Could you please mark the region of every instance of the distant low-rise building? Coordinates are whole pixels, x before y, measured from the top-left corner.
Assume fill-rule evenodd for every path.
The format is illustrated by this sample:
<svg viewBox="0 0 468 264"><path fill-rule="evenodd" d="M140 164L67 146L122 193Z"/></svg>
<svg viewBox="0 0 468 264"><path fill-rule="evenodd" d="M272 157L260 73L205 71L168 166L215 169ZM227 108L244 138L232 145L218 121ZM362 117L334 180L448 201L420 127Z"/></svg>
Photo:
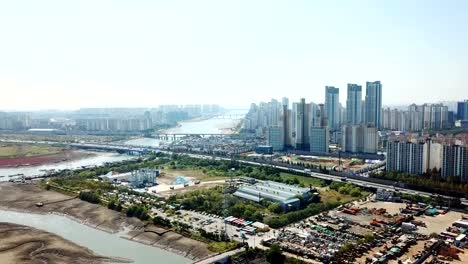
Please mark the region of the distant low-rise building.
<svg viewBox="0 0 468 264"><path fill-rule="evenodd" d="M273 154L273 147L269 145L260 145L255 148L255 152L261 154Z"/></svg>

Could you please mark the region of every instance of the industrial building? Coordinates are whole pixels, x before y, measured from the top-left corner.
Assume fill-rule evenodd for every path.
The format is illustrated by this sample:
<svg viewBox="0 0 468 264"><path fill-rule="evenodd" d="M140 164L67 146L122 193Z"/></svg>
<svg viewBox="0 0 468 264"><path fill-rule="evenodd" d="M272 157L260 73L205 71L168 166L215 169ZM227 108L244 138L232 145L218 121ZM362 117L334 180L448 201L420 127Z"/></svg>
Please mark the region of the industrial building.
<svg viewBox="0 0 468 264"><path fill-rule="evenodd" d="M139 188L148 186L152 186L156 184L156 176L157 178L160 174L160 170L149 169L141 169L133 171L132 172L130 178L130 184L134 187Z"/></svg>
<svg viewBox="0 0 468 264"><path fill-rule="evenodd" d="M304 199L308 199L313 195L319 195L315 194L315 190L271 181L266 181L264 182L259 182L253 185L245 185L239 188L234 194L234 196L258 203L264 200L267 200L279 203L284 211L288 211L292 210L296 210L300 208L300 200L298 196L304 197Z"/></svg>

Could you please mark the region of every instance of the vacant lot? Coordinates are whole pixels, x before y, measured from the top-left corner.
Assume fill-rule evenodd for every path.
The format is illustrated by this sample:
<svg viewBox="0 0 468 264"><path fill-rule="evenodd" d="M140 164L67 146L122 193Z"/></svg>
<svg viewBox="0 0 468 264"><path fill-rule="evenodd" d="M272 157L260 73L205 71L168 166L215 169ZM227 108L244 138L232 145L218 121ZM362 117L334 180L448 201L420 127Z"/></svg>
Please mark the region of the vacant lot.
<svg viewBox="0 0 468 264"><path fill-rule="evenodd" d="M326 187L323 188L317 188L320 195L321 202L326 203L339 203L343 204L351 202L357 200L361 199L368 195L369 193L363 191L361 197L354 197L350 195L346 194L339 193L339 192Z"/></svg>
<svg viewBox="0 0 468 264"><path fill-rule="evenodd" d="M381 208L386 210L386 212L392 215L400 213L400 209L405 208L407 204L403 203L386 202L382 201L376 201L374 202L370 202L362 204L360 204L356 207L361 208L372 208L381 209Z"/></svg>
<svg viewBox="0 0 468 264"><path fill-rule="evenodd" d="M424 222L427 226L426 228L424 227L420 227L418 228L418 232L422 234L429 235L434 232L436 233L440 233L446 230L446 228L452 225L453 223L461 218L463 214L458 212L450 211L444 215L428 216L424 216L424 215L417 217L415 217L415 220L419 220Z"/></svg>
<svg viewBox="0 0 468 264"><path fill-rule="evenodd" d="M355 170L363 168L368 166L364 161L360 159L350 158L341 158L341 162L339 158L331 157L307 156L284 156L280 158L284 161L288 161L295 164L298 163L302 163L324 168L331 169L340 165L344 168Z"/></svg>
<svg viewBox="0 0 468 264"><path fill-rule="evenodd" d="M173 182L176 178L176 177L181 176L202 181L210 181L226 179L229 176L217 176L211 175L210 176L209 171L205 171L196 169L166 169L162 170L162 175L158 179L164 183L169 184Z"/></svg>

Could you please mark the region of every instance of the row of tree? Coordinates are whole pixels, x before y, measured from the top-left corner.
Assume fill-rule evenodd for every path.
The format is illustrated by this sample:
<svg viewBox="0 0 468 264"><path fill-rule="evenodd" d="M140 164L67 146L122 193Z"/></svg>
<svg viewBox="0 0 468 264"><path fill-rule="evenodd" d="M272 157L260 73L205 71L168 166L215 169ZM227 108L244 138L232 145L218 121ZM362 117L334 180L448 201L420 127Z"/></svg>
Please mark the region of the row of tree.
<svg viewBox="0 0 468 264"><path fill-rule="evenodd" d="M81 200L96 204L100 203L100 196L94 192L88 191L82 191L79 193L79 197Z"/></svg>
<svg viewBox="0 0 468 264"><path fill-rule="evenodd" d="M354 196L352 197L357 197L361 196L362 192L361 188L355 185L350 183L346 183L335 181L329 185L330 190L331 189L337 191L342 194L349 195Z"/></svg>
<svg viewBox="0 0 468 264"><path fill-rule="evenodd" d="M423 191L434 192L445 195L456 196L462 197L468 195L468 182L460 182L459 178L450 176L445 179L441 177L437 170L431 170L422 175L415 175L406 173L394 172L387 172L385 171L371 174L371 177L376 178L398 181L406 184L410 187Z"/></svg>

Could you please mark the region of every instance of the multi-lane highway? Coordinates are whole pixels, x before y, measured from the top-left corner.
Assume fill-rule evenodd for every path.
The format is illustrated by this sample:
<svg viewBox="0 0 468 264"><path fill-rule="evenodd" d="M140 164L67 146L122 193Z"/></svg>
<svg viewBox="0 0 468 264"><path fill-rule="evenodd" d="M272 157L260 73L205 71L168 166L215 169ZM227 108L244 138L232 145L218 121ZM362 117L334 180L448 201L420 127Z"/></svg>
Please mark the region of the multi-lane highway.
<svg viewBox="0 0 468 264"><path fill-rule="evenodd" d="M238 159L234 159L223 157L216 157L196 154L184 153L187 155L194 158L213 159L224 160L229 161L234 160L241 163L257 166L266 166L276 168L282 170L291 172L292 171L306 174L316 178L327 180L340 181L344 181L352 183L359 186L371 188L382 189L390 191L397 191L403 193L423 196L424 197L430 197L434 195L433 193L424 192L411 189L392 186L367 181L364 176L362 180L346 178L346 177L332 175L313 172L303 168L301 169L277 165L272 165L268 163ZM468 205L468 200L463 198L462 197L461 201L463 205ZM448 196L440 196L447 198L453 198Z"/></svg>
<svg viewBox="0 0 468 264"><path fill-rule="evenodd" d="M361 177L363 179L356 179L356 177L350 178L334 175L311 172L308 170L295 165L277 165L264 161L253 161L242 159L237 159L203 154L183 153L177 152L177 154L183 154L194 158L223 160L228 161L233 161L256 166L266 166L275 168L286 171L303 173L320 179L338 181L346 181L363 187L378 188L391 191L397 191L403 193L418 195L428 197L435 195L432 193L424 192L406 188L398 187L372 182L369 178ZM70 146L78 148L97 149L113 151L120 150L134 152L145 152L150 151L161 152L171 154L174 152L153 147L144 148L140 146L119 145L105 144L93 144L79 143L77 144L70 144ZM463 205L468 205L468 200L464 198L460 198ZM52 144L57 142L40 142ZM452 197L440 195L445 198L452 198Z"/></svg>

